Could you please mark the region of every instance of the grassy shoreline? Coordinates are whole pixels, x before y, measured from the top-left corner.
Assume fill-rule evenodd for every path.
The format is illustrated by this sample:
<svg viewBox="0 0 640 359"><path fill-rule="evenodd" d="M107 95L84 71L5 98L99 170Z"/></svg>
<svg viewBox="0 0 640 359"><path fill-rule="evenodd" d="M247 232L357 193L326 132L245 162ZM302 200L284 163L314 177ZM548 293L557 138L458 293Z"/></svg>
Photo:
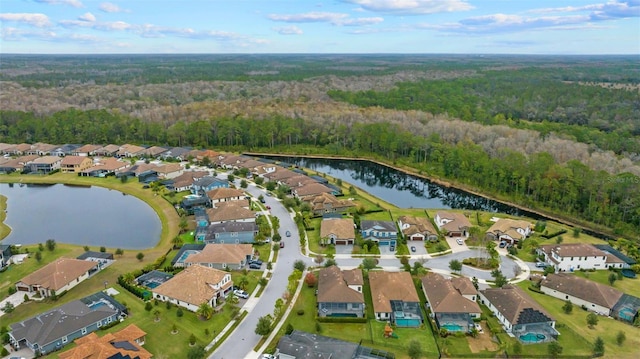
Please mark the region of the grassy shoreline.
<svg viewBox="0 0 640 359"><path fill-rule="evenodd" d="M7 197L3 195L0 194L0 241L6 237L11 233L11 228L7 225L4 222L6 218L7 201Z"/></svg>

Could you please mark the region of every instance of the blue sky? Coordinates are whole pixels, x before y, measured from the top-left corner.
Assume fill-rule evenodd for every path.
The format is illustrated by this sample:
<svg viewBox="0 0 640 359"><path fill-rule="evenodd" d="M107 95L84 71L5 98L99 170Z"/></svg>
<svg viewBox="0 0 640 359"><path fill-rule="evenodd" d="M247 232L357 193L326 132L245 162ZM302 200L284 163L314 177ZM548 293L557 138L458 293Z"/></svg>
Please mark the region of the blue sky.
<svg viewBox="0 0 640 359"><path fill-rule="evenodd" d="M0 53L299 53L501 53L524 54L640 54L640 0L334 0L327 1L315 0L132 0L125 1L63 0L1 0L0 5Z"/></svg>

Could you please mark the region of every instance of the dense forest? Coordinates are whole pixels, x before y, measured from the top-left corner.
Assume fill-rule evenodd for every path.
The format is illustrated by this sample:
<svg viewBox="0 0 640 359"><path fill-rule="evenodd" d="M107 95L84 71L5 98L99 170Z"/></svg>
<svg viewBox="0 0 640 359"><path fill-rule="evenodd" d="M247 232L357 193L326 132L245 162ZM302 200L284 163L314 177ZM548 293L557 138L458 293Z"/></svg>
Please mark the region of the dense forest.
<svg viewBox="0 0 640 359"><path fill-rule="evenodd" d="M563 57L372 55L310 55L84 56L36 57L15 55L4 58L0 72L0 142L99 143L134 143L148 145L187 146L258 152L262 151L367 157L414 168L419 172L536 209L550 212L563 217L591 222L594 226L634 238L640 227L640 70L637 57Z"/></svg>

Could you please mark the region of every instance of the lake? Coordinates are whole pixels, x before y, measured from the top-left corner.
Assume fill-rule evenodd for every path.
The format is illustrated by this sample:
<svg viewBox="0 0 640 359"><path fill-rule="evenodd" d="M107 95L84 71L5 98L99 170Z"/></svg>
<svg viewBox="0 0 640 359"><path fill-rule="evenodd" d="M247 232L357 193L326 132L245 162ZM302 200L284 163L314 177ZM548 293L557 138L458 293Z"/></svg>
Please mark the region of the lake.
<svg viewBox="0 0 640 359"><path fill-rule="evenodd" d="M87 187L62 185L0 184L0 193L8 198L6 224L12 228L11 233L0 243L9 244L27 244L44 243L48 238L60 243L128 249L143 249L153 247L159 242L161 233L161 222L154 210L142 200L118 191L95 186Z"/></svg>

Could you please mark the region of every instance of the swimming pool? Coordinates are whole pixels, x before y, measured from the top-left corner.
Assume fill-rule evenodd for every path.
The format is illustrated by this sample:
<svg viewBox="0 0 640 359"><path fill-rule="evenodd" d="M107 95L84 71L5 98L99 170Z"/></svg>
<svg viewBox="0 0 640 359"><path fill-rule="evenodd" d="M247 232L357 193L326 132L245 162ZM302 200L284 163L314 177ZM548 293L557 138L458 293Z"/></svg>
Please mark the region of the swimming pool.
<svg viewBox="0 0 640 359"><path fill-rule="evenodd" d="M99 302L93 303L91 305L87 306L93 310L97 310L95 309L108 305L100 300Z"/></svg>
<svg viewBox="0 0 640 359"><path fill-rule="evenodd" d="M441 328L445 328L446 329L450 332L454 332L461 331L463 330L463 326L453 323L446 323L442 325L441 324Z"/></svg>
<svg viewBox="0 0 640 359"><path fill-rule="evenodd" d="M536 343L544 341L547 337L543 334L530 333L526 333L526 334L520 336L519 338L522 342L527 343Z"/></svg>
<svg viewBox="0 0 640 359"><path fill-rule="evenodd" d="M192 254L199 253L199 251L193 250L185 250L180 257L177 262L178 263L184 263L184 262L187 258L189 256Z"/></svg>
<svg viewBox="0 0 640 359"><path fill-rule="evenodd" d="M161 283L150 281L146 283L145 282L145 286L151 289L154 289L160 285Z"/></svg>

